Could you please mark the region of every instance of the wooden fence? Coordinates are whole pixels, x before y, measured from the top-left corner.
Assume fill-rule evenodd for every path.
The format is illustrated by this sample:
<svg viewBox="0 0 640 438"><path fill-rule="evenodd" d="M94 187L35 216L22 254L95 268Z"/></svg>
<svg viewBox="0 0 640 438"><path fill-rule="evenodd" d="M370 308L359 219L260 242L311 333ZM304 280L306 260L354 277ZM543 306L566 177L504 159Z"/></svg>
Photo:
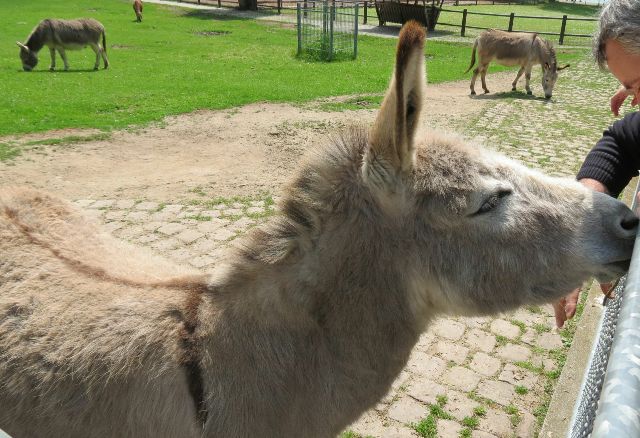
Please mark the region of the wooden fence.
<svg viewBox="0 0 640 438"><path fill-rule="evenodd" d="M567 33L567 23L580 21L597 22L597 18L576 18L565 15L561 17L515 15L515 13L503 14L480 12L471 12L466 9L456 10L441 8L442 12L461 14L461 24L449 23L438 20L438 25L460 28L460 35L464 37L467 29L477 29L484 30L489 28L467 25L467 18L474 15L485 16L504 17L506 26L503 30L538 34L545 35L558 36L560 45L564 44L565 37L591 38L591 34ZM559 21L559 32L534 31L525 29L516 29L515 22L516 18L523 19L552 20ZM258 8L264 10L272 10L280 14L284 10L295 11L298 0L257 0ZM358 3L362 16L362 23L367 25L370 14L375 16L375 0L348 0L346 1L336 1L337 4L351 4ZM445 4L456 5L465 3L472 4L510 4L537 3L539 0L445 0ZM194 3L222 7L237 7L239 0L177 0L189 3ZM315 0L306 0L305 4L316 4ZM499 28L499 25L492 25L493 28ZM369 11L370 7L374 11Z"/></svg>
<svg viewBox="0 0 640 438"><path fill-rule="evenodd" d="M565 37L574 37L591 38L592 34L567 33L567 22L576 21L598 22L597 18L576 18L565 15L561 17L515 15L515 13L505 14L470 12L466 9L458 10L442 9L442 12L458 13L462 15L461 20L461 24L448 23L440 21L437 24L446 26L459 27L461 36L465 36L466 29L488 29L485 27L480 27L467 25L467 17L470 15L487 16L491 16L508 18L508 26L502 30L510 32L514 31L528 33L535 33L543 35L559 36L559 44L562 45ZM539 31L533 31L521 29L514 29L514 23L516 18L525 19L550 20L556 20L560 21L559 26L560 26L559 33Z"/></svg>

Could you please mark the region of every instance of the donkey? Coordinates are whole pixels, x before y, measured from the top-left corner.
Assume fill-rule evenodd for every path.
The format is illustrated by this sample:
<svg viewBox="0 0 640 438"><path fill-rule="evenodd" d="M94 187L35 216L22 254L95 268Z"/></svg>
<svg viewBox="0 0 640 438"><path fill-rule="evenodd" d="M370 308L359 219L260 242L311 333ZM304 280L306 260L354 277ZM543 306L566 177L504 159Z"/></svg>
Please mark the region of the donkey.
<svg viewBox="0 0 640 438"><path fill-rule="evenodd" d="M477 76L481 74L482 87L485 93L489 93L485 80L486 73L490 62L494 60L501 65L510 66L521 66L512 85L512 91L516 91L516 84L524 72L526 81L526 90L528 95L533 94L529 86L532 66L542 65L542 85L546 99L550 99L558 76L558 72L568 67L569 64L558 68L555 51L552 43L539 37L535 34L508 32L494 29L489 29L478 36L475 41L472 50L470 67L464 72L466 73L473 67L476 61L476 48L478 53L478 66L474 69L470 87L472 96L476 94L474 87Z"/></svg>
<svg viewBox="0 0 640 438"><path fill-rule="evenodd" d="M142 0L134 0L133 5L133 9L136 16L137 23L142 21L143 4Z"/></svg>
<svg viewBox="0 0 640 438"><path fill-rule="evenodd" d="M37 53L46 45L49 49L51 58L50 71L55 70L55 51L59 51L64 63L64 71L69 70L66 54L66 50L82 49L88 45L93 49L96 55L94 70L98 70L101 56L106 70L109 64L107 57L105 28L101 23L93 19L62 20L54 19L43 19L34 29L28 37L26 43L16 42L20 49L20 57L25 71L31 71L38 63ZM102 38L102 45L99 44Z"/></svg>
<svg viewBox="0 0 640 438"><path fill-rule="evenodd" d="M400 32L394 73L375 123L369 132L362 127L345 131L312 153L286 188L280 206L282 212L248 234L210 274L202 275L172 264L103 233L70 204L48 194L29 189L7 188L0 190L0 427L15 437L134 437L329 437L336 435L384 396L408 360L413 346L434 317L447 314L480 315L558 299L594 274L603 282L621 275L627 269L639 220L624 204L603 194L592 192L573 180L549 177L453 136L430 133L416 141L425 84L424 29L411 21Z"/></svg>

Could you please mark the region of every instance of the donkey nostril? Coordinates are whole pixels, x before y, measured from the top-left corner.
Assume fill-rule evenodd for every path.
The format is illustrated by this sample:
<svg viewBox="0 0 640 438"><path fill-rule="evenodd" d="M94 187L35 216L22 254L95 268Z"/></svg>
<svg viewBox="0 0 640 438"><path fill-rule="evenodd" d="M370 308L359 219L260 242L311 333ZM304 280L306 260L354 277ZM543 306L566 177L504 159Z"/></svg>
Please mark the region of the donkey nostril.
<svg viewBox="0 0 640 438"><path fill-rule="evenodd" d="M638 225L639 220L638 217L632 214L629 214L622 219L621 224L622 228L626 230L631 230L635 229Z"/></svg>

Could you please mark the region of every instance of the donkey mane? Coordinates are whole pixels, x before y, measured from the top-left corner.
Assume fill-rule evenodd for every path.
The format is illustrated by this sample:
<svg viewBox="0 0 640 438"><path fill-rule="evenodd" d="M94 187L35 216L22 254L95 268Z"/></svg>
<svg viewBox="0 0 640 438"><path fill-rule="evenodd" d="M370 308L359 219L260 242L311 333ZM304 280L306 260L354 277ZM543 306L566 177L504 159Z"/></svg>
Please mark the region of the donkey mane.
<svg viewBox="0 0 640 438"><path fill-rule="evenodd" d="M549 63L557 64L556 52L554 47L552 43L548 40L541 38L537 38L537 41L539 41L539 47L540 53L545 56L540 58L552 61Z"/></svg>
<svg viewBox="0 0 640 438"><path fill-rule="evenodd" d="M50 31L51 23L49 19L44 19L36 26L28 37L25 45L31 50L36 52L40 51L43 47L45 43L46 39L46 34Z"/></svg>
<svg viewBox="0 0 640 438"><path fill-rule="evenodd" d="M346 129L330 136L326 144L310 154L301 165L301 169L285 188L280 206L281 214L264 225L253 230L243 242L240 252L242 266L245 262L256 261L270 264L285 263L288 257L297 257L314 246L314 240L324 225L321 218L331 214L354 208L353 202L362 203L363 190L361 170L363 155L367 147L368 131L362 126L355 126L350 129ZM355 206L364 212L366 205Z"/></svg>

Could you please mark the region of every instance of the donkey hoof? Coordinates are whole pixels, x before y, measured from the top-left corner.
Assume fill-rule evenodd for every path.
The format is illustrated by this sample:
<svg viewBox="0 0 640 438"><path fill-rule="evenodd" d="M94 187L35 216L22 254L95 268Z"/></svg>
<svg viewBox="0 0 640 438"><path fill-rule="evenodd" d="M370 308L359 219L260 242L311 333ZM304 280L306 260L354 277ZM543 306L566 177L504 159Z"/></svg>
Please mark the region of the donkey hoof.
<svg viewBox="0 0 640 438"><path fill-rule="evenodd" d="M527 93L527 95L532 95L532 91L530 90L528 90Z"/></svg>
<svg viewBox="0 0 640 438"><path fill-rule="evenodd" d="M49 70L50 71L52 72L56 70L55 69L54 67L50 67Z"/></svg>
<svg viewBox="0 0 640 438"><path fill-rule="evenodd" d="M485 89L484 92L484 94L487 94L491 92L487 89Z"/></svg>
<svg viewBox="0 0 640 438"><path fill-rule="evenodd" d="M515 91L513 92L517 91L516 87L515 86L511 88L513 89L510 91Z"/></svg>
<svg viewBox="0 0 640 438"><path fill-rule="evenodd" d="M471 95L476 95L476 93L473 89L470 94Z"/></svg>

